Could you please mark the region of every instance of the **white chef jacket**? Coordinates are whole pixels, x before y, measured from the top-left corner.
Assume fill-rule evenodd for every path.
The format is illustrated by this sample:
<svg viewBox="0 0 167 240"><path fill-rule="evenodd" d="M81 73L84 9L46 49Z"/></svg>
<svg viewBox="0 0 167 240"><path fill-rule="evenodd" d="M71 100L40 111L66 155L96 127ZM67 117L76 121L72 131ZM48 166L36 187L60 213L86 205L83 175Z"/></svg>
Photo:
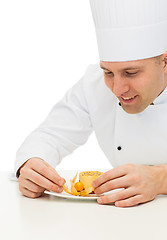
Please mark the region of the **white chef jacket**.
<svg viewBox="0 0 167 240"><path fill-rule="evenodd" d="M167 88L155 99L154 104L147 107L143 112L136 114L129 114L125 112L119 104L119 101L109 88L105 85L103 72L98 63L89 66L86 71L84 76L66 93L62 100L55 105L44 122L27 137L16 153L15 173L24 162L33 157L39 157L48 162L51 166L56 167L64 157L72 153L78 147L84 144L94 130L99 145L112 166L114 167L130 163L148 165L167 164Z"/></svg>

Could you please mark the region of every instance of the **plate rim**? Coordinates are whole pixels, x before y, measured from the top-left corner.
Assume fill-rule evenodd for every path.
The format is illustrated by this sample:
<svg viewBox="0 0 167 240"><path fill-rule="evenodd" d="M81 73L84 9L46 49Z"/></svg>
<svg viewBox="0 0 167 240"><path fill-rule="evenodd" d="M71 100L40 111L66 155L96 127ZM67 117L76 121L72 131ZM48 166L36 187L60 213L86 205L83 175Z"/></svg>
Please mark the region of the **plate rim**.
<svg viewBox="0 0 167 240"><path fill-rule="evenodd" d="M100 196L101 195L97 196L84 196L86 197L80 196L70 195L70 194L68 195L63 192L62 193L58 193L46 190L43 192L46 193L46 194L62 198L70 199L83 200L95 200L99 198Z"/></svg>

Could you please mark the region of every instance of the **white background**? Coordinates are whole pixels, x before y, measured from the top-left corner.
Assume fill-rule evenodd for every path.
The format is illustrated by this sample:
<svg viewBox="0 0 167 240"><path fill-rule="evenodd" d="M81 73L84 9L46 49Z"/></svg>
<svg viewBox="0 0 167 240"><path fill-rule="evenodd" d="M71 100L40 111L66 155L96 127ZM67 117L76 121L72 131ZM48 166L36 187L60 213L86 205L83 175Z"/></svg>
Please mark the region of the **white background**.
<svg viewBox="0 0 167 240"><path fill-rule="evenodd" d="M1 0L0 3L0 117L0 156L1 158L0 171L13 171L16 151L29 133L33 131L46 117L55 103L61 99L67 90L81 78L89 64L99 63L99 59L95 31L89 4L89 0L77 1L79 0L65 0L61 1L53 0ZM77 169L86 168L93 169L109 168L110 165L98 145L93 133L86 144L78 149L71 155L63 159L58 169Z"/></svg>

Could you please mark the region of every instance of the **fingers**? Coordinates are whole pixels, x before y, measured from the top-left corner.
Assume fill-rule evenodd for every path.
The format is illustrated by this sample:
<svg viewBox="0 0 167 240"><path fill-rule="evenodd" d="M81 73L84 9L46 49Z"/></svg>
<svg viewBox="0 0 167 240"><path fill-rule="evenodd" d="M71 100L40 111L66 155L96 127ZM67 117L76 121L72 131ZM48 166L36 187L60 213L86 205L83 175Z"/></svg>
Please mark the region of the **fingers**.
<svg viewBox="0 0 167 240"><path fill-rule="evenodd" d="M128 177L126 176L124 176L117 179L111 180L107 182L106 182L98 187L94 189L95 194L99 195L103 193L108 192L115 189L122 188L126 188L130 186L130 182L128 181Z"/></svg>
<svg viewBox="0 0 167 240"><path fill-rule="evenodd" d="M65 182L65 179L60 176L59 175L54 168L53 168L47 163L41 159L39 158L32 158L27 161L20 169L19 184L19 188L23 195L34 198L37 197L41 196L42 194L45 190L57 192L59 193L63 191L63 186Z"/></svg>
<svg viewBox="0 0 167 240"><path fill-rule="evenodd" d="M137 200L140 201L141 201L141 199L142 195L138 194L135 193L135 189L133 188L126 188L128 189L121 190L118 192L114 192L116 193L106 195L101 197L97 200L99 204L107 204L114 203L118 204L115 206L118 206L120 202L121 204L120 206L124 206L124 204L131 204L132 207L132 204L138 204ZM139 197L134 199L135 196L140 196L140 199ZM129 203L128 201L127 203L128 199L130 199ZM122 200L122 203L121 202ZM124 201L126 202L123 202Z"/></svg>
<svg viewBox="0 0 167 240"><path fill-rule="evenodd" d="M40 159L35 160L37 161L29 161L29 163L27 164L31 165L31 169L38 173L45 178L46 178L56 184L62 187L66 181L61 177L59 175L55 169L51 167L48 163L45 162L40 160ZM20 173L22 171L21 169Z"/></svg>
<svg viewBox="0 0 167 240"><path fill-rule="evenodd" d="M34 192L33 192L21 186L19 186L19 189L22 194L27 197L32 198L36 198L41 196L43 194L39 192L38 193Z"/></svg>
<svg viewBox="0 0 167 240"><path fill-rule="evenodd" d="M126 207L127 206L133 206L145 202L153 200L157 194L157 190L155 189L155 185L157 182L155 176L157 176L154 171L154 169L151 169L146 166L129 164L127 165L121 166L111 170L103 174L98 178L94 181L95 193L98 195L111 190L117 189L124 188L123 190L118 192L102 196L97 199L98 203L104 204L115 203L116 206Z"/></svg>
<svg viewBox="0 0 167 240"><path fill-rule="evenodd" d="M48 191L61 192L62 192L63 188L60 186L54 183L45 177L44 177L38 173L31 169L26 169L26 171L24 171L24 173L23 178L28 179L32 182L41 187L48 190Z"/></svg>
<svg viewBox="0 0 167 240"><path fill-rule="evenodd" d="M127 166L119 166L121 167L114 168L104 173L99 177L95 179L93 183L93 187L96 188L100 186L102 184L108 181L121 177L125 175L126 175L127 171Z"/></svg>
<svg viewBox="0 0 167 240"><path fill-rule="evenodd" d="M120 207L129 207L137 205L140 203L146 202L142 200L142 195L137 195L132 197L131 197L127 199L116 202L115 201L115 206Z"/></svg>
<svg viewBox="0 0 167 240"><path fill-rule="evenodd" d="M19 181L20 185L21 186L32 192L37 193L43 193L45 190L45 188L41 187L38 185L34 183L27 179L25 179L21 177L20 177L18 181Z"/></svg>

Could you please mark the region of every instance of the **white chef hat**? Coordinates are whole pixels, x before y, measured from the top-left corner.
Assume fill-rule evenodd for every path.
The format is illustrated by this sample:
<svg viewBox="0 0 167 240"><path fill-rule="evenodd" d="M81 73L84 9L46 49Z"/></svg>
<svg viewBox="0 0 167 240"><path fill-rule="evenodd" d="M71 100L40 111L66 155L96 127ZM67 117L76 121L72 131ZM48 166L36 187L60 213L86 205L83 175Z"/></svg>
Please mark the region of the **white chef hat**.
<svg viewBox="0 0 167 240"><path fill-rule="evenodd" d="M142 59L154 57L162 54L167 51L167 0L90 0L91 9L95 25L100 60L105 61L129 61Z"/></svg>

